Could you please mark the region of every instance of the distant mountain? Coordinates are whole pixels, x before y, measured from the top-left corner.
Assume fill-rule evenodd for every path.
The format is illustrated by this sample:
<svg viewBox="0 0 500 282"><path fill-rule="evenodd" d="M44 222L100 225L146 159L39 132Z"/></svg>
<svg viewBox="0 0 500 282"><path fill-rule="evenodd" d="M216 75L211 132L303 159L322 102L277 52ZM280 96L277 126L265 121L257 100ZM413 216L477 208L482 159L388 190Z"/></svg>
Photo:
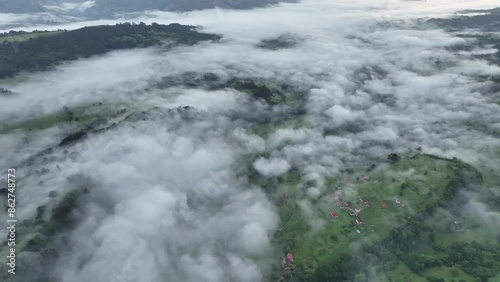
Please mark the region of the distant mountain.
<svg viewBox="0 0 500 282"><path fill-rule="evenodd" d="M460 16L453 17L448 19L430 19L427 23L435 25L456 31L456 30L473 29L479 29L483 31L491 32L495 32L500 30L500 7L492 9L486 10L470 10L462 11ZM478 13L483 13L480 15L476 14Z"/></svg>
<svg viewBox="0 0 500 282"><path fill-rule="evenodd" d="M179 45L192 45L200 41L211 40L215 41L220 39L220 35L209 34L198 32L196 27L177 24L161 25L155 23L148 25L143 23L137 24L124 23L111 26L94 26L68 31L62 30L47 32L40 31L34 32L12 31L8 33L0 34L0 78L11 77L22 71L40 71L45 70L63 61L74 60L108 52L114 50L137 48L161 45L165 47Z"/></svg>
<svg viewBox="0 0 500 282"><path fill-rule="evenodd" d="M0 0L0 13L23 13L50 12L65 15L77 16L91 18L101 18L110 16L117 13L138 12L149 10L178 11L186 11L208 9L218 7L228 9L247 9L257 7L263 7L276 4L280 2L296 2L296 0L286 0L282 1L278 0L139 0L67 0L63 1L47 0Z"/></svg>
<svg viewBox="0 0 500 282"><path fill-rule="evenodd" d="M186 11L204 9L218 7L230 9L246 9L250 8L276 4L282 1L277 0L186 0L145 0L141 1L131 0L96 0L95 4L95 8L101 11L114 12L133 12L153 9L175 11Z"/></svg>

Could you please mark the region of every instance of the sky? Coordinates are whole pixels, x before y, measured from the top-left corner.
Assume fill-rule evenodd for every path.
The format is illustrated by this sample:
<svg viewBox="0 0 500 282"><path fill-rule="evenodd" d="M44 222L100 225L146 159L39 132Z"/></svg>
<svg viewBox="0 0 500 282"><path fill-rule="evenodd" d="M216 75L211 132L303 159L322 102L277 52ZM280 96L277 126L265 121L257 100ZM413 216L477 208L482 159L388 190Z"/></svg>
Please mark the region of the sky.
<svg viewBox="0 0 500 282"><path fill-rule="evenodd" d="M5 31L13 27L26 30L71 29L92 25L131 21L201 25L203 31L224 35L221 43L206 43L164 51L155 48L119 51L63 64L48 72L26 74L23 81L1 81L0 85L20 94L10 97L0 97L0 123L18 122L59 111L63 108L102 102L134 110L159 107L147 113L144 120L93 136L65 150L56 146L63 137L75 129L75 125L63 125L36 132L15 131L0 135L0 148L8 148L0 162L2 168L18 163L23 180L18 194L23 207L17 214L21 219L33 217L38 205L55 203L48 193L56 189L60 195L79 187L88 187L92 192L81 205L80 224L69 235L71 249L63 250L50 275L62 281L264 281L281 252L272 246L272 235L280 225L276 209L260 187L252 185L246 177L236 174L233 168L245 156L258 156L251 160L252 168L265 177L280 176L297 167L306 179L315 179L317 184L309 193L312 197L325 189L323 178L347 167L383 160L391 152L403 153L420 146L426 152L447 157L456 157L486 169L498 167L498 139L484 132L467 130L463 123L479 122L499 131L499 107L487 94L490 84L478 79L478 75L500 76L500 68L474 57L474 53L449 51L451 47L468 43L465 39L436 28L422 28L418 19L449 16L460 10L494 8L493 1L306 1L299 3L283 3L273 7L239 11L216 9L184 13L149 11L111 20L83 21L50 15L61 23L48 25L44 15L0 15L0 27ZM285 106L272 107L231 89L211 91L178 86L161 89L153 87L166 76L178 76L186 72L214 73L223 78L259 77L299 86L305 112L300 129L284 123L266 138L253 134L251 128L263 120L285 120L290 109ZM260 40L274 38L284 34L297 38L298 44L291 48L273 51L256 47ZM34 270L17 279L28 281L48 271L26 253L22 260ZM28 163L29 156L53 146L55 161ZM489 218L492 212L476 201L470 201L470 207ZM310 200L305 199L299 204L316 228L322 228L307 211ZM343 130L343 135L323 135L324 130ZM171 112L179 106L193 106L191 110ZM490 48L478 48L474 52L496 52ZM34 17L41 17L43 23L33 23ZM43 168L50 170L44 174L36 173Z"/></svg>

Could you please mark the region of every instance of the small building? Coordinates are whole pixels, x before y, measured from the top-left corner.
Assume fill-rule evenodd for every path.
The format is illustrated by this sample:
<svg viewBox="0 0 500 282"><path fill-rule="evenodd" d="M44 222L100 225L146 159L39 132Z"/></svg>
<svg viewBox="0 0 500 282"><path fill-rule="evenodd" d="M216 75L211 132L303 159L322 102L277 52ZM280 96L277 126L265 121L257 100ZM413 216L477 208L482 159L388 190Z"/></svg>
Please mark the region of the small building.
<svg viewBox="0 0 500 282"><path fill-rule="evenodd" d="M362 177L362 180L367 181L368 181L372 178L370 176L366 175Z"/></svg>
<svg viewBox="0 0 500 282"><path fill-rule="evenodd" d="M396 199L395 201L397 204L401 204L401 200L400 199Z"/></svg>
<svg viewBox="0 0 500 282"><path fill-rule="evenodd" d="M454 220L453 223L453 225L451 225L451 231L456 232L460 232L465 230L463 225L462 224L459 220Z"/></svg>
<svg viewBox="0 0 500 282"><path fill-rule="evenodd" d="M355 211L354 211L349 211L349 215L353 217L358 215L357 214Z"/></svg>
<svg viewBox="0 0 500 282"><path fill-rule="evenodd" d="M356 219L353 221L354 225L364 225L365 223L365 221L361 219L357 218L359 219Z"/></svg>
<svg viewBox="0 0 500 282"><path fill-rule="evenodd" d="M380 202L379 205L380 207L386 209L384 208L388 208L388 206L387 202L383 201L384 202Z"/></svg>
<svg viewBox="0 0 500 282"><path fill-rule="evenodd" d="M359 208L355 208L354 211L356 214L362 211L363 210Z"/></svg>
<svg viewBox="0 0 500 282"><path fill-rule="evenodd" d="M288 255L282 257L282 267L283 267L285 272L289 271L293 268L294 264L294 255L290 253L286 254Z"/></svg>
<svg viewBox="0 0 500 282"><path fill-rule="evenodd" d="M360 203L364 204L368 204L370 202L368 200L361 198L359 198L360 202Z"/></svg>
<svg viewBox="0 0 500 282"><path fill-rule="evenodd" d="M338 213L334 212L331 213L332 218L337 219L338 217Z"/></svg>

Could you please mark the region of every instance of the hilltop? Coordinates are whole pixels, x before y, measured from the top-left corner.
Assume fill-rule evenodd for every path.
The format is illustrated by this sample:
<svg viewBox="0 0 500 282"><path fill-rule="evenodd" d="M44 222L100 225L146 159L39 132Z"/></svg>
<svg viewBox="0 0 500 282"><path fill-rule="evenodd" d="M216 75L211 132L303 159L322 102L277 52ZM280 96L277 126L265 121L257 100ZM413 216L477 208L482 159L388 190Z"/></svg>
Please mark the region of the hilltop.
<svg viewBox="0 0 500 282"><path fill-rule="evenodd" d="M221 36L198 32L196 27L177 24L162 25L154 23L149 26L143 23L135 24L127 22L115 25L91 26L69 31L63 30L42 32L38 31L32 32L17 32L13 31L0 35L0 78L11 77L22 71L39 71L46 70L52 66L63 62L105 53L114 50L150 47L163 45L169 47L179 45L192 45L205 40L219 40Z"/></svg>

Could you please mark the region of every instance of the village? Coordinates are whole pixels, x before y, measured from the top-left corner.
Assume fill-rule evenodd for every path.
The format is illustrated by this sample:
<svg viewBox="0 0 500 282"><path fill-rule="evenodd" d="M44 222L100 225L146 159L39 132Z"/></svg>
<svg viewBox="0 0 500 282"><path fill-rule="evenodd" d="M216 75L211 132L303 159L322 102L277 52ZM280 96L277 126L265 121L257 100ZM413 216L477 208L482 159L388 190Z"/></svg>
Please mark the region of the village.
<svg viewBox="0 0 500 282"><path fill-rule="evenodd" d="M354 205L354 202L344 200L344 193L340 187L337 187L335 191L331 195L330 201L339 209L336 211L331 211L329 215L334 222L340 219L341 216L350 216L352 220L350 222L355 228L356 233L361 234L360 227L368 223L361 217L361 213L368 209L373 207L373 203L369 200L360 196ZM281 262L283 273L280 281L287 281L289 277L291 277L295 269L294 262L294 253L288 253L281 257ZM378 203L378 205L381 209L385 209L389 208L390 202L389 200L384 200ZM399 197L392 200L396 206L405 207L402 200ZM371 182L371 176L365 175L361 177L357 177L358 181Z"/></svg>
<svg viewBox="0 0 500 282"><path fill-rule="evenodd" d="M350 239L360 236L364 233L376 230L380 224L380 221L374 222L374 212L376 214L385 211L392 211L403 210L411 200L405 198L401 195L377 193L366 196L360 191L367 191L360 188L355 194L351 194L341 187L337 187L325 196L326 201L321 209L330 219L330 223L339 227L339 230ZM281 257L282 274L280 281L290 281L294 275L301 267L295 265L295 259L300 260L299 264L302 265L304 258L301 258L291 250ZM467 230L460 219L456 218L450 220L446 229L449 232L461 233ZM366 183L365 187L377 187L377 182L373 182L372 176L367 175L356 177L357 183ZM406 277L404 281L412 281ZM337 229L335 227L328 232Z"/></svg>
<svg viewBox="0 0 500 282"><path fill-rule="evenodd" d="M360 197L358 199L356 207L352 202L343 200L343 193L339 186L336 191L332 195L332 200L336 207L337 207L341 210L345 210L348 211L349 216L353 218L351 222L354 227L367 224L365 220L361 218L360 214L365 210L372 207L373 203L367 199ZM380 208L385 209L389 207L389 204L387 200L385 200L378 203ZM335 211L331 211L330 215L334 220L339 218L339 212ZM357 179L367 182L371 180L371 176L366 175ZM405 206L399 198L394 199L395 204L401 207ZM356 230L357 234L362 233L357 227Z"/></svg>

